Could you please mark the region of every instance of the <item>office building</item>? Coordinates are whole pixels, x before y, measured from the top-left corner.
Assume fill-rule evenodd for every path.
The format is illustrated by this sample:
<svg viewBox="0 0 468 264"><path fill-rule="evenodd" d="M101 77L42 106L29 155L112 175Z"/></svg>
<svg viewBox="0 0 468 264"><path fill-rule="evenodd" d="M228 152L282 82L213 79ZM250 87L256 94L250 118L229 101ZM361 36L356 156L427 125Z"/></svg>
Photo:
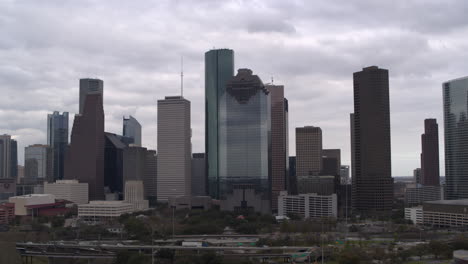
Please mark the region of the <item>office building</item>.
<svg viewBox="0 0 468 264"><path fill-rule="evenodd" d="M468 76L443 83L443 100L444 116L445 150L445 171L446 193L446 198L451 200L468 198L468 111Z"/></svg>
<svg viewBox="0 0 468 264"><path fill-rule="evenodd" d="M236 184L232 186L230 192L228 192L220 202L220 209L223 211L231 211L236 212L240 214L256 213L267 214L271 214L271 202L268 198L264 193L258 191L258 184Z"/></svg>
<svg viewBox="0 0 468 264"><path fill-rule="evenodd" d="M16 179L12 178L0 178L0 201L5 201L9 199L9 197L17 195L16 194Z"/></svg>
<svg viewBox="0 0 468 264"><path fill-rule="evenodd" d="M123 141L121 137L115 134L105 132L104 169L104 185L107 190L122 199L123 195L124 187L124 158L123 154L128 145Z"/></svg>
<svg viewBox="0 0 468 264"><path fill-rule="evenodd" d="M12 178L16 179L17 173L17 142L10 137L12 136L4 134L6 135L0 135L0 179L5 178Z"/></svg>
<svg viewBox="0 0 468 264"><path fill-rule="evenodd" d="M294 156L290 156L289 159L289 167L288 194L295 195L299 194L298 193L297 179L296 168L296 157Z"/></svg>
<svg viewBox="0 0 468 264"><path fill-rule="evenodd" d="M220 177L219 160L224 150L220 149L221 147L219 139L225 137L224 133L220 129L221 123L221 119L226 113L226 98L228 98L226 92L226 85L234 75L234 51L227 49L219 49L215 50L211 50L205 53L205 151L207 166L206 164L208 187L208 192L211 197L216 199L220 199L219 188Z"/></svg>
<svg viewBox="0 0 468 264"><path fill-rule="evenodd" d="M89 200L104 200L104 155L105 147L104 124L104 116L102 90L102 80L81 79L80 82L80 114L75 115L71 136L71 143L66 153L65 168L65 179L75 179L89 185ZM85 93L88 89L90 93Z"/></svg>
<svg viewBox="0 0 468 264"><path fill-rule="evenodd" d="M123 181L125 182L130 180L143 181L145 171L146 155L147 149L142 147L134 146L131 145L123 150Z"/></svg>
<svg viewBox="0 0 468 264"><path fill-rule="evenodd" d="M421 175L421 168L417 168L413 170L413 175L414 183L417 184L422 184Z"/></svg>
<svg viewBox="0 0 468 264"><path fill-rule="evenodd" d="M0 225L8 225L13 221L15 217L14 210L14 204L8 203L2 203L4 204L0 204Z"/></svg>
<svg viewBox="0 0 468 264"><path fill-rule="evenodd" d="M187 209L191 210L195 209L202 210L207 210L211 209L212 205L212 201L211 197L207 196L194 196L190 197L186 196L171 196L173 197L169 197L169 207L171 208L175 208L176 210L183 209Z"/></svg>
<svg viewBox="0 0 468 264"><path fill-rule="evenodd" d="M140 124L134 117L130 116L128 118L124 117L123 118L123 136L132 139L132 143L137 146L141 146L142 144L142 128Z"/></svg>
<svg viewBox="0 0 468 264"><path fill-rule="evenodd" d="M190 102L181 96L168 96L163 100L158 100L157 133L158 159L157 157L157 201L167 202L169 196L191 196L191 123Z"/></svg>
<svg viewBox="0 0 468 264"><path fill-rule="evenodd" d="M14 203L15 210L14 211L16 216L22 216L31 215L32 213L33 208L30 207L33 206L48 204L55 204L56 200L55 201L55 196L50 194L29 194L31 195L16 196L10 197L9 200L10 203Z"/></svg>
<svg viewBox="0 0 468 264"><path fill-rule="evenodd" d="M266 89L270 92L271 104L271 179L272 211L277 212L277 203L280 192L288 189L289 154L288 151L288 105L287 101L284 97L284 85L265 85Z"/></svg>
<svg viewBox="0 0 468 264"><path fill-rule="evenodd" d="M351 116L352 167L353 173L352 177L353 195L352 203L354 211L366 215L384 214L386 215L391 213L393 202L393 181L391 173L391 153L390 122L389 99L389 85L388 70L380 69L376 66L371 66L353 74L354 88L354 112Z"/></svg>
<svg viewBox="0 0 468 264"><path fill-rule="evenodd" d="M91 201L87 204L78 204L78 217L85 222L92 223L101 223L109 221L114 221L122 215L134 212L134 205L130 203L123 201Z"/></svg>
<svg viewBox="0 0 468 264"><path fill-rule="evenodd" d="M64 112L61 114L56 111L52 114L48 114L47 119L47 143L53 150L53 175L52 179L47 179L52 182L56 180L60 180L64 178L64 168L65 152L67 148L69 141L69 116L68 112Z"/></svg>
<svg viewBox="0 0 468 264"><path fill-rule="evenodd" d="M157 154L155 150L147 150L146 155L145 168L143 181L144 183L146 197L149 201L150 206L156 206L157 200Z"/></svg>
<svg viewBox="0 0 468 264"><path fill-rule="evenodd" d="M83 78L85 79L80 79L79 96L79 114L82 115L84 114L85 102L88 95L100 95L102 99L104 98L103 93L103 81L98 79Z"/></svg>
<svg viewBox="0 0 468 264"><path fill-rule="evenodd" d="M17 176L18 174L16 182L18 183L22 182L21 181L24 177L24 166L20 165L18 165L17 168Z"/></svg>
<svg viewBox="0 0 468 264"><path fill-rule="evenodd" d="M342 185L345 185L350 184L350 166L348 165L341 165L340 170L340 181Z"/></svg>
<svg viewBox="0 0 468 264"><path fill-rule="evenodd" d="M335 181L336 177L331 175L327 176L319 176L308 175L304 176L297 176L298 188L298 194L316 193L320 195L329 195L333 194L337 192L336 184Z"/></svg>
<svg viewBox="0 0 468 264"><path fill-rule="evenodd" d="M192 173L191 177L192 183L191 181L192 196L204 196L207 194L206 191L206 164L205 153L193 153L192 158Z"/></svg>
<svg viewBox="0 0 468 264"><path fill-rule="evenodd" d="M321 174L324 175L333 175L338 177L340 175L341 163L341 150L339 149L323 149L322 152L322 169Z"/></svg>
<svg viewBox="0 0 468 264"><path fill-rule="evenodd" d="M44 183L44 194L49 194L53 195L57 199L61 199L69 201L76 204L86 204L89 202L88 197L88 183L80 183L76 180L58 180L54 183Z"/></svg>
<svg viewBox="0 0 468 264"><path fill-rule="evenodd" d="M322 132L320 127L307 126L296 128L296 176L319 175L322 170Z"/></svg>
<svg viewBox="0 0 468 264"><path fill-rule="evenodd" d="M34 144L36 145L31 145L25 148L25 167L24 171L25 175L25 180L29 180L31 182L41 183L46 181L51 182L53 181L53 149L47 145Z"/></svg>
<svg viewBox="0 0 468 264"><path fill-rule="evenodd" d="M336 194L328 195L319 195L314 193L310 194L288 195L287 192L282 192L278 198L278 216L286 216L292 214L297 215L303 218L315 218L332 217L336 218L338 215L337 202L337 198Z"/></svg>
<svg viewBox="0 0 468 264"><path fill-rule="evenodd" d="M270 93L263 84L260 78L249 69L239 69L238 74L229 81L223 99L226 103L226 112L222 116L219 128L220 134L218 138L219 148L218 171L218 192L220 200L226 199L238 187L244 190L244 186L248 186L261 196L261 200L271 201L271 188L270 184L271 178L271 116ZM247 199L246 203L238 206L251 207Z"/></svg>
<svg viewBox="0 0 468 264"><path fill-rule="evenodd" d="M425 202L428 201L432 201L439 200L443 199L443 194L442 187L438 186L428 186L418 185L415 187L410 187L406 188L405 193L405 205L410 207L413 206L421 205Z"/></svg>
<svg viewBox="0 0 468 264"><path fill-rule="evenodd" d="M125 182L125 202L130 203L134 205L134 210L138 211L139 210L146 210L149 208L149 204L148 200L145 200L145 195L144 190L143 181L139 180L128 180L126 181Z"/></svg>
<svg viewBox="0 0 468 264"><path fill-rule="evenodd" d="M438 125L436 119L425 119L425 133L421 135L422 148L421 159L421 184L425 186L440 186L439 163L439 148Z"/></svg>

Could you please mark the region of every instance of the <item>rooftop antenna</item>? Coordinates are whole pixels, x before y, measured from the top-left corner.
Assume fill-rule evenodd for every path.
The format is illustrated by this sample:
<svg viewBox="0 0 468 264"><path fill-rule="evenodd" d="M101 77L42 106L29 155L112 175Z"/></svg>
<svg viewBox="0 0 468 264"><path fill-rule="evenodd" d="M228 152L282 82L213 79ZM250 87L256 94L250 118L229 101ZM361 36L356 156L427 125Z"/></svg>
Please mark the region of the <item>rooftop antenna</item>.
<svg viewBox="0 0 468 264"><path fill-rule="evenodd" d="M181 97L183 97L183 56L181 56Z"/></svg>

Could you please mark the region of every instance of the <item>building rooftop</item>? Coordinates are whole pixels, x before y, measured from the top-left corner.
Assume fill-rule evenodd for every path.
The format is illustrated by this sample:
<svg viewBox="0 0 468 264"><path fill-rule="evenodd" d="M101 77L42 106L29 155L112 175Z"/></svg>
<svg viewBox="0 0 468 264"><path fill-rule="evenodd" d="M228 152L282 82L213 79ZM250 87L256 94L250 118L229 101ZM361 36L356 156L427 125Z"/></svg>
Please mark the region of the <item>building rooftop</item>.
<svg viewBox="0 0 468 264"><path fill-rule="evenodd" d="M461 205L468 206L468 199L461 199L459 200L440 200L424 202L424 203L431 204L449 205Z"/></svg>
<svg viewBox="0 0 468 264"><path fill-rule="evenodd" d="M55 196L51 194L26 194L28 195L14 196L9 198L29 199L32 198L46 197L50 197L54 198Z"/></svg>

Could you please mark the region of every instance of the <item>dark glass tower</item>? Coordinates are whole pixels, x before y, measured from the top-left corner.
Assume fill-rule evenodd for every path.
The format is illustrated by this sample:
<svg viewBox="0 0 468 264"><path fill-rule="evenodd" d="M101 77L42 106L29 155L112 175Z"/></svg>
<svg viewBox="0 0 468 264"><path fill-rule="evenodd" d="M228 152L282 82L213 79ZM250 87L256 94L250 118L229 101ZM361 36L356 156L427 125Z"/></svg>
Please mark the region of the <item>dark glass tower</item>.
<svg viewBox="0 0 468 264"><path fill-rule="evenodd" d="M127 149L127 144L121 140L121 137L115 134L105 132L105 152L104 175L104 186L108 188L110 192L119 194L119 196L123 196L124 183L123 178L123 167L124 161L123 154L126 147Z"/></svg>
<svg viewBox="0 0 468 264"><path fill-rule="evenodd" d="M226 113L226 84L234 76L234 51L227 49L219 49L217 50L211 50L205 53L205 149L206 157L207 187L209 195L214 198L219 199L219 158L220 120L222 115Z"/></svg>
<svg viewBox="0 0 468 264"><path fill-rule="evenodd" d="M351 130L353 173L352 181L353 187L353 207L356 211L365 215L378 214L387 214L391 213L393 200L393 180L391 174L391 150L389 98L389 85L388 70L380 69L376 66L371 66L353 74L354 84L354 113L352 116Z"/></svg>
<svg viewBox="0 0 468 264"><path fill-rule="evenodd" d="M129 118L123 117L123 136L129 138L133 139L133 144L137 146L141 146L142 142L141 135L142 131L141 133L142 128L139 122L132 116L127 117Z"/></svg>
<svg viewBox="0 0 468 264"><path fill-rule="evenodd" d="M51 181L59 180L64 178L64 168L65 152L67 148L68 144L68 131L69 115L67 111L62 114L56 111L52 114L48 114L47 121L47 144L52 148L53 152L53 179L47 179Z"/></svg>
<svg viewBox="0 0 468 264"><path fill-rule="evenodd" d="M84 105L81 114L77 114L75 117L71 135L71 142L68 150L66 154L65 167L65 179L76 179L82 182L89 184L89 200L104 200L104 153L105 149L104 122L104 116L102 92L97 92L93 91L88 94L81 92L83 78L80 82L80 103L83 99ZM92 80L97 82L102 84L102 80Z"/></svg>
<svg viewBox="0 0 468 264"><path fill-rule="evenodd" d="M262 200L270 200L271 194L271 189L270 185L271 177L271 115L270 94L257 75L253 75L250 69L239 69L238 74L228 82L226 92L220 98L226 103L225 111L220 111L219 134L218 140L219 172L219 198L224 199L239 185L248 186L262 196Z"/></svg>
<svg viewBox="0 0 468 264"><path fill-rule="evenodd" d="M445 164L446 186L446 199L468 199L468 76L443 83L444 126L445 134Z"/></svg>
<svg viewBox="0 0 468 264"><path fill-rule="evenodd" d="M425 119L425 133L421 135L422 146L421 161L421 181L422 185L427 186L440 186L439 163L439 148L438 125L436 119Z"/></svg>

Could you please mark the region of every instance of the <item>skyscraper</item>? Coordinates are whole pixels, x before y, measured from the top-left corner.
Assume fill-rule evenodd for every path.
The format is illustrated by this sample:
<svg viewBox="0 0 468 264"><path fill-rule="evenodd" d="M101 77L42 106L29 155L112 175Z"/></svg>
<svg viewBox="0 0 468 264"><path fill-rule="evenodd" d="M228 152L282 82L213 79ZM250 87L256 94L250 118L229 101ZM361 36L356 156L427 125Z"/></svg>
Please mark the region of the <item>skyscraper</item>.
<svg viewBox="0 0 468 264"><path fill-rule="evenodd" d="M296 128L296 174L299 178L299 176L315 175L316 176L320 174L322 169L322 132L320 127L306 126Z"/></svg>
<svg viewBox="0 0 468 264"><path fill-rule="evenodd" d="M353 175L352 179L353 189L353 208L363 214L369 214L376 213L387 214L391 212L393 200L393 181L391 173L391 161L389 95L389 87L388 70L380 69L376 66L371 66L353 74L354 84L354 113L351 118L352 152L352 161Z"/></svg>
<svg viewBox="0 0 468 264"><path fill-rule="evenodd" d="M323 149L322 152L322 175L329 175L338 176L340 175L341 163L341 150L339 149Z"/></svg>
<svg viewBox="0 0 468 264"><path fill-rule="evenodd" d="M413 178L415 183L417 184L421 184L421 168L417 168L413 170Z"/></svg>
<svg viewBox="0 0 468 264"><path fill-rule="evenodd" d="M68 144L68 131L69 115L67 111L62 114L56 111L52 114L48 114L47 121L47 144L52 148L53 152L53 178L47 180L52 181L59 180L64 178L64 168L65 152L67 148Z"/></svg>
<svg viewBox="0 0 468 264"><path fill-rule="evenodd" d="M12 140L10 135L0 135L0 178L12 178L13 174L12 171L13 171L11 167L13 163L13 157L14 152L12 149Z"/></svg>
<svg viewBox="0 0 468 264"><path fill-rule="evenodd" d="M468 76L443 83L443 96L444 118L445 146L445 164L446 186L446 199L464 199L468 198Z"/></svg>
<svg viewBox="0 0 468 264"><path fill-rule="evenodd" d="M427 186L440 186L439 157L439 148L438 125L436 119L425 119L425 133L421 135L422 148L421 159L421 179L422 185Z"/></svg>
<svg viewBox="0 0 468 264"><path fill-rule="evenodd" d="M272 161L271 166L271 174L272 202L271 204L273 212L277 210L278 197L281 191L287 190L288 186L289 170L288 166L289 164L288 141L288 116L287 101L284 97L284 85L266 85L267 90L270 92L271 102L271 157Z"/></svg>
<svg viewBox="0 0 468 264"><path fill-rule="evenodd" d="M122 141L120 136L111 133L105 132L105 143L104 182L104 186L112 193L116 193L120 195L118 196L123 196L124 188L124 177L123 173L124 159L123 154L128 145L123 141Z"/></svg>
<svg viewBox="0 0 468 264"><path fill-rule="evenodd" d="M157 133L157 145L158 149L157 166L157 196L159 201L167 202L169 196L191 196L191 127L190 102L181 96L168 96L163 100L158 100Z"/></svg>
<svg viewBox="0 0 468 264"><path fill-rule="evenodd" d="M143 180L145 187L146 198L149 200L149 204L152 206L156 206L157 200L157 154L155 150L147 150L146 155L145 165L144 178Z"/></svg>
<svg viewBox="0 0 468 264"><path fill-rule="evenodd" d="M234 75L234 51L227 49L218 49L216 50L211 50L205 53L205 144L206 166L208 186L208 192L211 197L219 199L219 168L220 148L219 139L224 136L220 130L221 121L220 120L222 116L226 115L226 86L228 82Z"/></svg>
<svg viewBox="0 0 468 264"><path fill-rule="evenodd" d="M85 101L88 95L94 94L98 94L101 95L101 99L103 100L103 81L98 79L94 79L86 78L84 79L80 79L79 104L79 114L83 114L84 109L85 105Z"/></svg>
<svg viewBox="0 0 468 264"><path fill-rule="evenodd" d="M18 158L17 141L13 139L11 139L10 145L11 143L10 154L10 178L12 178L16 179L18 175L18 169L17 171L18 162Z"/></svg>
<svg viewBox="0 0 468 264"><path fill-rule="evenodd" d="M36 145L31 145L25 148L25 179L35 182L42 182L46 181L51 182L53 181L53 152L52 148L47 145L34 144Z"/></svg>
<svg viewBox="0 0 468 264"><path fill-rule="evenodd" d="M75 115L71 136L71 142L69 148L66 153L65 168L65 179L76 179L89 185L89 196L90 200L104 200L104 152L105 148L104 125L104 118L102 84L102 80L84 79L80 79L80 108L82 101L84 104L79 114ZM101 84L96 88L100 88L100 92L96 92L94 88L94 84ZM90 88L90 93L86 94L84 88Z"/></svg>
<svg viewBox="0 0 468 264"><path fill-rule="evenodd" d="M254 189L257 195L261 195L260 199L269 203L271 198L271 104L270 93L257 75L253 75L251 69L239 69L237 74L228 82L225 93L221 97L221 101L226 102L225 112L220 113L218 141L219 147L218 158L218 189L213 192L219 194L219 199L224 200L237 188L244 190ZM229 204L226 208L236 208L249 209L255 202L246 200L239 204ZM271 205L265 205L259 202L262 206L253 209L257 211L271 211Z"/></svg>
<svg viewBox="0 0 468 264"><path fill-rule="evenodd" d="M142 129L140 124L134 117L130 116L128 118L124 117L123 118L123 136L125 137L132 138L133 140L133 144L137 146L141 146L142 142L141 141L141 131Z"/></svg>

